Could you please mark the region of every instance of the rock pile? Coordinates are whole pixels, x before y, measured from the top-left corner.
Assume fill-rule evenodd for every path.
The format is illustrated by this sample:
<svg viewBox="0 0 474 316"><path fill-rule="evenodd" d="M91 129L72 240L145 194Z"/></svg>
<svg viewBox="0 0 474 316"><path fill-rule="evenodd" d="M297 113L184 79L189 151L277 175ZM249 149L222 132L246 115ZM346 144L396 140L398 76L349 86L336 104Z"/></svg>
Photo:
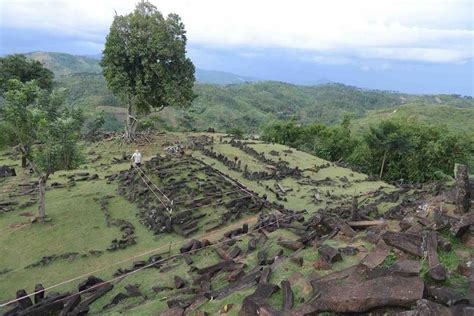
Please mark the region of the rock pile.
<svg viewBox="0 0 474 316"><path fill-rule="evenodd" d="M84 281L79 284L77 294L67 292L62 294L53 292L49 292L45 297L44 287L40 284L35 286L34 303L24 289L17 291L16 297L19 299L14 308L4 314L5 316L28 315L84 315L88 313L90 305L97 300L113 289L113 285L94 276L90 276Z"/></svg>
<svg viewBox="0 0 474 316"><path fill-rule="evenodd" d="M208 214L206 210L212 208L221 210L219 219L213 223L208 221L208 231L218 228L231 220L237 219L248 213L256 213L262 210L264 204L244 191L240 186L226 178L212 168L189 156L173 156L162 157L158 156L145 163L142 169L145 174L136 169L123 172L118 176L120 193L138 206L140 220L143 224L156 233L174 232L185 237L192 235L201 227ZM153 178L156 182L149 181Z"/></svg>
<svg viewBox="0 0 474 316"><path fill-rule="evenodd" d="M0 178L5 177L17 176L16 175L15 168L4 165L2 166L0 166Z"/></svg>
<svg viewBox="0 0 474 316"><path fill-rule="evenodd" d="M135 228L134 225L127 221L122 219L113 219L110 214L108 207L109 201L113 196L104 196L99 201L101 209L105 216L107 225L108 227L113 226L119 227L122 234L121 237L113 239L110 245L107 249L109 251L114 251L120 249L124 249L128 247L136 244Z"/></svg>

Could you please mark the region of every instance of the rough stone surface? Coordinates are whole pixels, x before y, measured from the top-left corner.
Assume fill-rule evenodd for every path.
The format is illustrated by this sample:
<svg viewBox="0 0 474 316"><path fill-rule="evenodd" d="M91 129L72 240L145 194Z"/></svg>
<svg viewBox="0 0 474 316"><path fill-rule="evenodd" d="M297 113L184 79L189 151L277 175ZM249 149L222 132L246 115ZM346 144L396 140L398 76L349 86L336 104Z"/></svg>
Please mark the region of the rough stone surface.
<svg viewBox="0 0 474 316"><path fill-rule="evenodd" d="M386 244L394 247L414 256L421 257L423 256L422 247L422 240L421 236L405 233L400 233L388 231L384 233L382 237Z"/></svg>
<svg viewBox="0 0 474 316"><path fill-rule="evenodd" d="M319 248L319 252L320 254L322 259L328 263L333 263L342 260L342 256L338 250L328 245L323 245Z"/></svg>
<svg viewBox="0 0 474 316"><path fill-rule="evenodd" d="M438 303L448 306L464 303L462 304L468 304L469 302L468 300L453 289L448 287L442 286L436 286L432 285L426 287L426 293L428 297Z"/></svg>
<svg viewBox="0 0 474 316"><path fill-rule="evenodd" d="M0 166L0 178L3 177L17 176L14 168L4 165L2 166Z"/></svg>
<svg viewBox="0 0 474 316"><path fill-rule="evenodd" d="M294 304L294 295L289 281L285 280L281 282L281 283L283 302L282 307L283 305L283 311L288 311L292 309Z"/></svg>
<svg viewBox="0 0 474 316"><path fill-rule="evenodd" d="M313 311L352 312L364 312L374 308L386 306L409 306L423 297L424 283L420 277L412 277L408 278L395 276L388 276L362 282L350 282L339 284L336 282L325 282L323 289L319 293L320 296L310 305L309 309Z"/></svg>
<svg viewBox="0 0 474 316"><path fill-rule="evenodd" d="M180 316L184 315L184 309L180 307L174 307L162 312L160 312L159 316Z"/></svg>
<svg viewBox="0 0 474 316"><path fill-rule="evenodd" d="M468 170L466 165L457 165L456 176L456 196L455 200L456 204L456 212L459 214L463 214L469 211L471 202L470 201L471 197L470 196L470 188L469 175Z"/></svg>

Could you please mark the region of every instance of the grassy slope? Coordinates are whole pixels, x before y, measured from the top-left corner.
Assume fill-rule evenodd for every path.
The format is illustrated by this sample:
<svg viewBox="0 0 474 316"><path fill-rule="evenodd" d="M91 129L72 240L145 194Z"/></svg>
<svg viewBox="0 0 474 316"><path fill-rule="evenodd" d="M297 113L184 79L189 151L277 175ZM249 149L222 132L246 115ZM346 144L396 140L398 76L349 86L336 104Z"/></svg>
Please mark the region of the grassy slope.
<svg viewBox="0 0 474 316"><path fill-rule="evenodd" d="M474 107L459 108L448 105L429 105L411 104L398 107L387 108L380 110L369 111L365 117L353 121L354 131L359 132L366 130L368 126L376 124L382 120L394 118L409 121L413 121L417 120L428 123L436 123L445 125L450 129L460 132L465 132L472 137L474 137Z"/></svg>
<svg viewBox="0 0 474 316"><path fill-rule="evenodd" d="M100 179L92 182L80 182L74 187L47 191L47 214L53 219L49 225L30 225L28 219L19 214L28 211L36 214L36 206L0 214L0 251L4 254L0 259L0 269L7 268L14 270L0 276L0 301L12 298L17 289L24 288L30 293L37 282L47 286L99 269L94 275L109 279L118 267L127 268L136 260L146 260L151 254L166 253L171 242L172 254L176 253L184 241L182 237L172 234L163 234L155 236L139 223L135 215L136 207L117 194L117 183L106 184L104 176L129 167L127 163L109 165L111 158L121 156L122 152L130 152L134 147L110 142L103 142L85 148L89 161L101 154L102 158L94 162L89 162L80 170L56 173L51 181L66 182L65 175L86 170L100 175ZM166 274L153 269L147 269L131 275L124 280L115 284L114 289L91 306L93 314L118 315L122 314L151 315L166 308L166 299L184 296L177 290L168 290L157 294L152 290L153 286L173 286L174 274L190 280L189 267L176 258L169 265L182 264ZM355 193L369 192L383 186L390 191L390 186L381 182L365 182L365 175L332 165L317 172L305 171L305 175L316 181L329 176L337 181L333 186L319 187L322 191L329 190L340 200L331 203L322 193L323 202L316 204L312 202L315 186L300 186L294 179L288 178L280 182L286 187L295 189L287 194L286 206L296 210L307 209L309 214L326 205L337 206ZM320 256L313 247L306 248L299 254L304 260L303 266L299 267L288 261L277 266L271 275L270 282L277 284L290 277L296 299L295 306L301 305L300 298L309 299L312 293L308 279L315 273L322 275L353 265L372 249L373 245L364 240L362 232L356 238L350 239L340 235L325 242L334 247L357 246L361 252L355 256L343 256L343 260L333 265L331 270L315 270L313 264ZM57 261L47 266L28 269L24 267L46 255L75 251L82 253L89 250L104 250L112 239L119 237L118 228L107 226L97 198L113 194L109 207L112 217L128 220L136 227L137 245L114 252L105 252L102 256L77 259L71 262ZM282 159L288 161L291 167L310 168L323 165L326 161L302 152L283 153L287 146L258 143L248 144L272 160ZM277 201L275 195L267 190L265 186L274 187L275 180L257 181L245 180L240 173L230 170L219 162L195 151L192 155L205 161L259 193L268 195L269 200ZM236 315L245 296L254 291L251 289L235 293L221 300L214 300L202 305L199 309L214 315L226 304L235 304L227 315ZM216 142L213 149L232 158L237 155L252 170L265 170L265 165L228 144ZM164 144L184 139L185 134L163 134L156 138L155 144L140 147L146 159L163 152ZM102 309L118 292L125 292L124 287L128 284L138 284L147 298L128 298L109 310ZM206 234L201 230L191 238L207 238L213 241L219 239L225 231L241 226L243 222L254 223L256 216L247 216L220 229ZM269 240L263 248L271 254L278 250L277 241L284 239L294 240L298 237L288 230L280 230L269 234ZM201 268L219 261L218 256L211 248L192 256L195 266ZM0 184L0 198L5 200L18 183L30 180L26 174L11 178ZM451 253L441 254L441 260L453 271L460 260ZM241 260L247 264L246 272L254 266L257 260L256 251ZM83 278L54 289L60 292L74 289ZM214 289L226 285L225 275L221 275L211 284ZM281 291L272 296L270 303L277 307L281 306ZM246 249L249 236L242 236L237 243L242 249ZM0 164L18 163L4 155L0 155ZM456 250L468 251L460 242L452 241ZM466 278L449 280L460 284L465 291ZM340 179L343 175L349 179L349 186L344 188ZM381 212L391 205L378 205ZM278 151L280 156L272 156L269 151ZM131 259L119 264L115 263L126 259ZM390 221L389 226L399 226ZM145 256L136 256L146 252Z"/></svg>
<svg viewBox="0 0 474 316"><path fill-rule="evenodd" d="M62 53L48 52L39 51L26 54L25 55L29 58L42 62L44 65L55 73L55 76L60 76L67 75L75 73L101 73L102 69L98 63L98 60L90 57L80 56Z"/></svg>
<svg viewBox="0 0 474 316"><path fill-rule="evenodd" d="M107 268L94 274L101 277L111 278L113 272L119 267L129 267L134 260L145 260L152 254L166 252L171 241L173 252L179 248L182 237L168 234L156 237L140 224L135 216L135 206L116 194L117 184L105 184L104 176L119 170L128 168L128 164L117 164L107 167L100 164L109 163L112 157L120 156L123 151L131 152L132 146L122 146L112 143L100 143L87 148L86 152L100 152L103 158L93 163L89 163L82 170L100 174L100 179L92 182L79 182L75 187L49 190L47 194L47 214L52 218L52 222L43 226L29 224L29 220L19 214L25 212L36 213L36 205L23 210L17 210L0 215L0 241L2 256L0 260L0 269L6 268L14 270L0 276L0 301L13 297L16 289L25 288L30 293L34 284L39 283L48 286L105 266ZM137 283L150 299L144 303L139 299L129 299L107 313L114 314L133 307L133 314L148 315L166 307L162 297L173 295L173 291L156 294L150 289L154 285L172 285L172 275L186 275L188 269L184 264L177 269L163 275L154 270L148 270L132 275L116 286L113 291L92 306L96 313L129 283ZM28 269L23 268L46 255L59 254L73 251L83 253L90 250L105 250L112 239L119 237L120 233L116 227L107 227L104 216L96 199L108 195L113 195L109 207L112 217L124 219L135 225L138 238L137 245L114 252L104 252L103 256L80 258L71 262L57 261L47 266ZM306 194L305 190L297 191L297 184L292 180L285 180L283 184L296 190L288 195L287 206L297 209L307 209L312 213L318 207L311 202L311 198L301 198ZM287 157L291 165L298 163L302 169L327 162L310 155L296 151ZM203 158L229 175L238 179L256 191L269 194L264 185L273 185L273 181L264 181L261 185L244 179L238 174L230 171L218 162ZM363 182L344 190L338 187L332 194L342 196L372 190L378 187L383 183L372 182L368 183ZM182 134L167 134L159 137L158 143L141 149L146 157L150 157L157 152L161 152L163 143L181 138ZM205 304L204 310L214 313L226 303L239 301L247 292L241 292L233 295L221 301ZM6 198L15 184L29 180L26 174L18 176L0 184L2 199ZM198 267L203 267L218 260L217 255L210 250L201 255L192 256ZM352 172L342 168L333 167L322 170L322 174L314 175L314 179L335 175L351 177ZM311 263L318 257L310 248L302 255L308 259L303 274L309 274L312 270ZM272 282L278 282L297 269L291 265L287 268L282 267L281 273L275 273ZM257 144L253 145L258 151L285 150L286 146ZM111 264L155 248L158 250L119 265ZM49 182L66 182L65 175L75 172L57 172ZM270 250L274 250L276 239L285 237L281 230L271 235ZM223 144L216 147L230 156L235 149ZM59 291L72 290L80 280L55 289ZM220 238L223 232L231 228L227 226L216 233L208 236L211 240ZM334 268L342 268L354 262L349 258L338 265ZM254 265L255 254L245 259L250 267ZM249 168L263 168L260 162L249 163ZM0 164L15 162L4 156L1 156ZM295 287L296 291L302 291L306 284L302 281ZM242 159L252 159L244 154L238 153ZM247 239L241 240L242 248L246 247ZM254 222L255 218L248 217L242 220ZM354 174L353 178L363 178L363 175ZM90 154L89 159L96 157L96 154ZM275 199L274 195L268 194L271 200ZM129 306L137 303L137 307ZM199 157L199 152L193 154ZM236 226L242 225L237 221Z"/></svg>

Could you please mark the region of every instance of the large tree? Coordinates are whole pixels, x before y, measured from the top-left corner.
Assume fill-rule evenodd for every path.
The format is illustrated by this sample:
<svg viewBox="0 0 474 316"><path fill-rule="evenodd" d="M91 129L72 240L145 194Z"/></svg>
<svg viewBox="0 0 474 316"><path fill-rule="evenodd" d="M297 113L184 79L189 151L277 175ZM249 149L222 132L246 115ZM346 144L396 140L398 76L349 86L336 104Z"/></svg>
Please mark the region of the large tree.
<svg viewBox="0 0 474 316"><path fill-rule="evenodd" d="M194 97L193 89L195 68L190 59L186 57L186 33L184 25L177 14L169 14L166 18L158 11L156 7L147 1L140 1L132 13L123 16L119 15L115 16L108 34L101 64L105 78L110 89L126 103L128 110L126 125L125 138L133 139L138 120L136 115L147 113L153 109L159 111L168 106L189 106Z"/></svg>
<svg viewBox="0 0 474 316"><path fill-rule="evenodd" d="M26 167L26 160L30 151L30 146L34 140L30 132L32 122L27 116L29 115L25 108L34 100L38 98L45 99L40 95L47 95L53 88L53 80L54 76L52 72L44 67L40 62L28 59L23 55L19 54L15 54L0 58L0 102L4 103L4 93L10 90L9 111L4 113L0 118L3 129L8 135L3 135L3 138L8 140L8 145L18 145L21 153L22 161L22 167Z"/></svg>
<svg viewBox="0 0 474 316"><path fill-rule="evenodd" d="M78 144L80 136L80 129L82 124L82 120L77 118L81 116L74 110L62 110L52 121L45 116L41 119L37 132L37 143L33 148L31 158L29 162L33 171L38 178L39 199L38 214L38 218L40 222L44 221L46 213L45 208L45 193L46 183L50 175L59 170L68 170L76 168L82 160L82 156L79 149Z"/></svg>
<svg viewBox="0 0 474 316"><path fill-rule="evenodd" d="M82 111L62 106L63 95L54 92L50 92L39 88L35 80L24 83L16 79L8 81L8 89L4 94L0 107L0 112L4 120L10 123L11 129L17 140L20 150L25 158L27 164L38 178L39 198L39 220L44 222L45 214L45 194L46 182L51 174L59 170L75 168L80 161L81 156L77 145L79 140L81 126L83 122Z"/></svg>
<svg viewBox="0 0 474 316"><path fill-rule="evenodd" d="M8 81L12 79L16 79L24 83L33 80L35 80L39 88L51 91L53 87L53 80L54 76L52 72L44 67L39 61L31 60L20 54L13 54L15 55L10 55L0 58L0 94L4 93L8 88Z"/></svg>
<svg viewBox="0 0 474 316"><path fill-rule="evenodd" d="M29 107L38 100L40 94L45 92L38 87L35 81L30 81L23 83L17 79L10 79L5 86L7 90L2 96L0 104L0 115L2 122L9 127L3 132L7 132L12 135L8 138L12 140L11 145L16 146L21 156L21 163L22 167L27 167L27 158L29 157L31 147L35 140L35 136L34 131L37 126L37 118L34 111L28 111Z"/></svg>

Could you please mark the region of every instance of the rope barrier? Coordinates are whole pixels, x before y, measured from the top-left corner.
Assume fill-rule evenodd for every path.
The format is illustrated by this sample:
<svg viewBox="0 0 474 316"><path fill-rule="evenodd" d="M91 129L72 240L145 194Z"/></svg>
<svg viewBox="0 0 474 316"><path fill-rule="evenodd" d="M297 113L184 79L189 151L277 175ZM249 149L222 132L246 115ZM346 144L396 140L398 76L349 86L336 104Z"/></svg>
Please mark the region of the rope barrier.
<svg viewBox="0 0 474 316"><path fill-rule="evenodd" d="M217 205L243 199L250 197L252 197L251 195L247 195L238 198L226 200L219 202L204 205L191 208L185 209L186 210L182 210L179 212L183 212L192 210L201 208L206 207Z"/></svg>
<svg viewBox="0 0 474 316"><path fill-rule="evenodd" d="M85 290L80 291L72 294L55 302L62 301L66 300L70 298L84 293L101 286L115 281L120 280L126 277L142 270L166 261L169 260L180 257L185 254L187 254L197 251L195 250L191 250L151 263L132 271L114 278L110 280L99 283ZM298 216L298 214L289 214L281 218L276 220L253 231L248 232L235 237L227 239L198 249L199 251L203 249L211 248L222 244L227 243L232 240L238 239L255 232L275 224L280 220L287 218ZM4 307L11 304L19 301L25 298L33 296L37 294L78 279L84 277L84 275L83 276L62 282L57 285L51 286L39 291L34 292L7 302L0 305L0 307ZM184 241L195 239L197 238L195 236L194 238L190 238ZM166 245L159 247L162 248ZM111 265L107 266L110 267ZM86 276L90 274L85 275Z"/></svg>
<svg viewBox="0 0 474 316"><path fill-rule="evenodd" d="M37 294L77 280L98 272L102 271L108 268L131 260L159 250L166 246L160 246L160 247L153 249L141 254L116 262L79 276L47 287L40 291L36 291L30 294L15 299L2 304L0 304L0 307L4 307L11 304L19 301L27 297L33 296ZM125 274L113 279L102 283L103 284L109 283L122 278L156 264L160 262L153 262L153 263L132 271L129 273ZM162 204L167 208L165 204L154 191L142 176L139 173L139 175L148 187ZM86 290L75 293L61 300L64 300L76 295L79 295L91 289L101 285L102 284L97 284L97 285ZM240 190L248 193L248 196L242 197L234 200L242 199L251 196L256 196L239 185ZM193 239L198 239L210 234L206 233L196 237L185 239L181 243L187 242ZM199 249L202 249L218 245L233 239L233 238L217 243ZM278 222L278 217L277 220L267 225L258 228L257 231L274 224ZM209 203L209 205L205 205L189 209L188 210L214 205ZM168 257L166 260L169 260L183 254ZM231 181L236 182L232 178L225 177ZM250 232L240 235L239 238L250 233ZM288 214L287 216L291 215L291 217L296 216L296 214ZM226 201L222 201L216 204L221 204ZM221 172L217 172L222 176L223 176ZM155 186L158 190L160 189ZM206 165L204 162L200 161ZM217 231L213 233L214 235Z"/></svg>
<svg viewBox="0 0 474 316"><path fill-rule="evenodd" d="M151 181L151 180L141 168L141 167L135 165L134 167L140 171L147 179L163 196L168 202L171 202L171 200L162 192L158 186Z"/></svg>
<svg viewBox="0 0 474 316"><path fill-rule="evenodd" d="M148 183L142 176L141 174L138 174L145 184L155 196L165 208L165 209L169 210L169 208L167 204L162 201L162 200Z"/></svg>

